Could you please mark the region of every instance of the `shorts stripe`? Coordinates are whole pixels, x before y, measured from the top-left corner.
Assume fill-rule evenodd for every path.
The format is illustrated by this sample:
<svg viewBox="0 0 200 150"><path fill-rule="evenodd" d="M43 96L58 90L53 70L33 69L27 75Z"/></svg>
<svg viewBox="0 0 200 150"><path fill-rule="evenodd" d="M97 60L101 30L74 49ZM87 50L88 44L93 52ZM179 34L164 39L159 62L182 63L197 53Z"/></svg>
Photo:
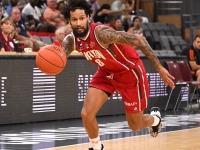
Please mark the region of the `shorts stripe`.
<svg viewBox="0 0 200 150"><path fill-rule="evenodd" d="M143 97L142 96L142 90L140 82L140 78L141 78L139 73L135 67L133 70L137 76L139 88L138 88L140 97L140 101Z"/></svg>
<svg viewBox="0 0 200 150"><path fill-rule="evenodd" d="M137 69L132 70L132 71L136 78L138 82L137 83L138 97L138 101L139 99L138 103L139 107L139 111L141 111L141 99L140 95L141 97L140 88L140 82L139 84L140 81L137 75L138 71L136 74L135 70Z"/></svg>
<svg viewBox="0 0 200 150"><path fill-rule="evenodd" d="M139 69L139 71L135 68L132 70L133 74L134 74L138 81L137 85L138 89L138 98L139 102L138 100L139 105L139 109L141 112L141 100L145 100L145 104L147 107L147 99L148 101L147 97L146 88L144 80L144 74L140 66L138 65L137 65Z"/></svg>
<svg viewBox="0 0 200 150"><path fill-rule="evenodd" d="M147 106L147 99L148 101L146 88L144 81L144 74L140 66L138 64L138 67L142 73L142 79L143 83L142 81L144 89L144 93L146 104Z"/></svg>

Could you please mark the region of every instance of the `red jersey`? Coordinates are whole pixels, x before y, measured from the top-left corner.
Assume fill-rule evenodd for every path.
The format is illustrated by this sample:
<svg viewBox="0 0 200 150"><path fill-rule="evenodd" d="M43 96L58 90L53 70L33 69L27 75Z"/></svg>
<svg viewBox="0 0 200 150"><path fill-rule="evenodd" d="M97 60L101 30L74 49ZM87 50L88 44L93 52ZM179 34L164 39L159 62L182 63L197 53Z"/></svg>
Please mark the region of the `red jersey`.
<svg viewBox="0 0 200 150"><path fill-rule="evenodd" d="M63 43L56 41L55 41L51 44L57 45L55 46L61 47L61 44Z"/></svg>
<svg viewBox="0 0 200 150"><path fill-rule="evenodd" d="M96 27L100 25L99 23L91 23L89 32L85 40L78 38L76 40L76 49L85 56L86 59L102 68L103 69L107 72L114 74L121 73L129 70L135 68L135 65L140 57L139 56L135 49L131 46L124 45L118 44L112 44L107 48L106 48L101 45L96 37L95 32Z"/></svg>
<svg viewBox="0 0 200 150"><path fill-rule="evenodd" d="M9 36L8 35L8 40L6 40L3 36L2 32L0 32L0 41L4 42L4 44L2 48L4 48L6 52L7 51L14 51L14 40Z"/></svg>

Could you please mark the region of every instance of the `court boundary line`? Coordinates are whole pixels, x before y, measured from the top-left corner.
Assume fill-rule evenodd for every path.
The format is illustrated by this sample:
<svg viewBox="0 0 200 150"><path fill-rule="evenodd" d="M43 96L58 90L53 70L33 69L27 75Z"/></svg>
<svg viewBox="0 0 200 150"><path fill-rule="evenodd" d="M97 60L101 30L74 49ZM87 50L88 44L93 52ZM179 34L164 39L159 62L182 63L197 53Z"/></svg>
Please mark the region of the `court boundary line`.
<svg viewBox="0 0 200 150"><path fill-rule="evenodd" d="M50 150L54 148L59 148L66 147L64 148L69 147L70 147L78 145L84 145L89 143L80 143L82 144L77 144L62 146L54 147L50 148L40 149L38 150ZM106 141L110 141L124 139L132 138L136 137L147 136L147 135L151 138L154 138L149 136L151 135L148 134L144 134L146 135L140 135L128 137L114 139L106 140L101 141L101 142ZM188 129L184 129L173 131L169 131L158 133L161 134L166 134L172 132L176 132L188 130L196 129L200 128L200 127L196 127Z"/></svg>

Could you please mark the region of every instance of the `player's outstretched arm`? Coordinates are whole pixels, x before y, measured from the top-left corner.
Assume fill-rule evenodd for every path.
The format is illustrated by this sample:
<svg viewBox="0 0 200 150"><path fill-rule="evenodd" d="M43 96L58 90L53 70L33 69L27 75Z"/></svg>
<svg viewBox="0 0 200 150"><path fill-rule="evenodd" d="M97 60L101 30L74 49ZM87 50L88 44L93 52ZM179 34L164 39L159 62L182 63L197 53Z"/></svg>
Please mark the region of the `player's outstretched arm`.
<svg viewBox="0 0 200 150"><path fill-rule="evenodd" d="M62 43L61 48L62 46L62 48L65 52L67 57L71 54L74 49L74 40L71 34L67 35L69 36L66 36Z"/></svg>
<svg viewBox="0 0 200 150"><path fill-rule="evenodd" d="M171 87L174 88L174 84L172 80L174 77L170 75L166 69L160 64L160 62L154 53L152 49L144 37L140 36L141 35L132 34L125 32L118 32L109 28L104 26L101 26L97 28L96 33L97 37L101 44L105 46L106 47L110 44L115 43L133 46L134 47L141 50L151 62L160 75L166 85Z"/></svg>
<svg viewBox="0 0 200 150"><path fill-rule="evenodd" d="M114 43L129 45L135 47L136 49L140 49L148 58L152 63L153 65L156 69L158 71L161 66L160 62L154 53L152 49L149 45L145 38L141 36L135 34L131 34L126 32L118 32L107 27L100 27L97 32L99 33L97 34L96 34L100 42L104 45L108 45Z"/></svg>

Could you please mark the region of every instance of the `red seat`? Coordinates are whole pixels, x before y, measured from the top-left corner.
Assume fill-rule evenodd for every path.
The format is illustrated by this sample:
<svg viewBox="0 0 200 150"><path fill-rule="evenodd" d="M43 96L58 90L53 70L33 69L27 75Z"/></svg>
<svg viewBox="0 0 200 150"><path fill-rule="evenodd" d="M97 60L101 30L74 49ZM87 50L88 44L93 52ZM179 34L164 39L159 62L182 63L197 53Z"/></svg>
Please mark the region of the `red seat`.
<svg viewBox="0 0 200 150"><path fill-rule="evenodd" d="M180 86L182 87L180 88L185 87L183 93L181 89L178 95L178 99L177 97L176 103L174 107L174 111L175 110L179 100L183 95L185 90L188 86L189 85L185 82L183 82L179 68L179 66L173 61L166 61L167 68L170 74L175 78L174 81L175 86ZM171 89L167 102L165 109L166 112L166 110L169 102L173 91L173 89Z"/></svg>
<svg viewBox="0 0 200 150"><path fill-rule="evenodd" d="M55 36L55 33L53 32L39 32L29 31L29 33L33 36L37 36L42 37L47 36L51 37Z"/></svg>
<svg viewBox="0 0 200 150"><path fill-rule="evenodd" d="M182 79L183 81L188 83L190 87L193 86L191 87L195 87L194 88L190 95L192 95L189 98L188 105L189 103L188 108L189 110L189 106L193 106L190 104L192 103L195 92L196 91L197 91L197 95L199 99L199 94L200 94L197 89L198 89L198 85L200 85L200 82L196 81L194 81L192 76L190 67L189 66L188 62L184 61L176 61L176 63L179 67L180 73L182 77Z"/></svg>
<svg viewBox="0 0 200 150"><path fill-rule="evenodd" d="M190 82L194 81L192 76L191 73L191 72L188 62L184 61L176 61L176 62L180 69L180 71L182 78L183 81L192 81Z"/></svg>

